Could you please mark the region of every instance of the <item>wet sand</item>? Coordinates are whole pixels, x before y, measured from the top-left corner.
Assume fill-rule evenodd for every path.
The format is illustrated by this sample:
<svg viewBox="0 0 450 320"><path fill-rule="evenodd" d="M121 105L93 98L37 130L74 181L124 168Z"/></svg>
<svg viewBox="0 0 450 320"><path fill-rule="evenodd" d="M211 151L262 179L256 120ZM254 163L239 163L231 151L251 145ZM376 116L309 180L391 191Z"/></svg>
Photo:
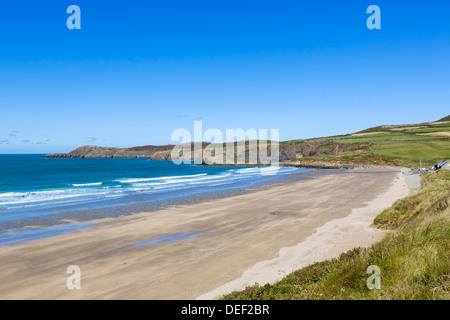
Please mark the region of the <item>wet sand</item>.
<svg viewBox="0 0 450 320"><path fill-rule="evenodd" d="M99 220L91 227L68 234L0 248L0 299L196 299L213 299L228 291L259 281L273 281L281 277L292 268L339 254L339 250L372 243L381 239L383 233L369 227L375 215L409 192L399 169L384 168L350 170L328 174L311 179L268 186L248 193L227 198L209 200L194 204L179 205L152 212ZM69 290L65 284L69 275L66 271L69 265L78 265L81 270L81 290ZM355 226L364 231L354 235ZM296 250L286 249L301 246Z"/></svg>

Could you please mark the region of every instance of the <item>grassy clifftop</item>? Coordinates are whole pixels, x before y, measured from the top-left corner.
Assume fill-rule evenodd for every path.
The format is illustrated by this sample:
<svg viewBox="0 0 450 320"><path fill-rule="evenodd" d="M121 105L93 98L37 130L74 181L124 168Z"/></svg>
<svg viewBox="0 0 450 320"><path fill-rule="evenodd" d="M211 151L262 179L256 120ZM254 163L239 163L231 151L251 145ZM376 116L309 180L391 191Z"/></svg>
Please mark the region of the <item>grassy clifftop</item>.
<svg viewBox="0 0 450 320"><path fill-rule="evenodd" d="M339 258L320 262L292 273L273 285L267 284L263 286L255 285L247 288L243 291L226 295L224 299L358 299L450 299L450 239L449 235L450 225L450 171L442 171L424 174L421 191L398 201L390 208L381 213L373 222L380 228L395 229L385 240L367 249L357 248L342 254ZM370 290L366 284L368 276L367 269L370 265L377 265L381 271L381 288Z"/></svg>
<svg viewBox="0 0 450 320"><path fill-rule="evenodd" d="M437 161L450 158L450 119L450 115L438 121L427 123L407 125L398 125L380 126L367 129L357 133L340 136L330 137L335 144L344 146L358 144L367 146L360 148L356 148L347 152L309 157L293 160L291 162L298 161L305 165L319 162L365 164L390 165L408 167L419 167L420 160L422 160L422 166L433 166Z"/></svg>

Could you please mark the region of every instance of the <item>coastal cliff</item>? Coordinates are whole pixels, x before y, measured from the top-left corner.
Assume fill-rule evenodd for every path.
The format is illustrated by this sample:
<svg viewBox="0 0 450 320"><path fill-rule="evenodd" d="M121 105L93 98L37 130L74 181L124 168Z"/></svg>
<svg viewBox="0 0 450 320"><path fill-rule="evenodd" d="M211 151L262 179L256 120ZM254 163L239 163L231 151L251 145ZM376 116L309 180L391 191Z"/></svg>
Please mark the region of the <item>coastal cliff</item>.
<svg viewBox="0 0 450 320"><path fill-rule="evenodd" d="M174 147L173 145L157 146L150 145L146 146L127 148L115 148L94 146L86 145L87 146L82 146L68 153L56 153L45 155L44 158L149 158L153 160L170 160L170 150Z"/></svg>
<svg viewBox="0 0 450 320"><path fill-rule="evenodd" d="M148 158L151 160L171 160L171 151L175 145L169 145L157 146L151 145L128 148L114 148L86 145L88 146L82 146L68 153L56 153L45 155L44 158ZM279 149L280 161L284 161L295 160L300 158L341 153L360 148L368 147L370 143L341 144L337 143L332 139L318 139L314 140L280 142ZM251 154L248 140L245 145L245 150L247 158ZM203 149L209 144L203 142ZM270 154L270 146L267 153ZM192 143L190 148L194 149ZM226 156L224 147L224 157Z"/></svg>

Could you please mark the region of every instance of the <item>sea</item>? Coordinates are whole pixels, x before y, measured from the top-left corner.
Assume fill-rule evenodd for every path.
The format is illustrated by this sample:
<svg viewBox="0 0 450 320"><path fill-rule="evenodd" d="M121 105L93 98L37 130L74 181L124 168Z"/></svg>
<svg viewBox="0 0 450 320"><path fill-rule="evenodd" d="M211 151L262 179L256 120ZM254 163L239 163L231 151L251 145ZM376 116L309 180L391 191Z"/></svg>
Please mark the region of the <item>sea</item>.
<svg viewBox="0 0 450 320"><path fill-rule="evenodd" d="M313 169L286 167L253 167L201 166L193 164L183 164L177 165L170 161L154 161L143 158L129 159L118 159L114 158L102 159L79 158L73 159L48 159L39 154L30 155L0 155L0 246L5 237L2 233L31 227L38 228L58 225L63 230L74 228L79 224L105 217L114 217L141 212L150 212L164 207L241 194L266 185L300 178L299 174L307 172ZM36 230L27 232L40 232Z"/></svg>

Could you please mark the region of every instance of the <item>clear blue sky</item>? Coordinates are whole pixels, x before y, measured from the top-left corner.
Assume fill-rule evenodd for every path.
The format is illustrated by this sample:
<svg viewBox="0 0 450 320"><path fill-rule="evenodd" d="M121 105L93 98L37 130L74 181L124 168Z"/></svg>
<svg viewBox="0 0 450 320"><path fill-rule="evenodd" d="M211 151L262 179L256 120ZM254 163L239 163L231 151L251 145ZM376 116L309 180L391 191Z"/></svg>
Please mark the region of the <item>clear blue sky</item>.
<svg viewBox="0 0 450 320"><path fill-rule="evenodd" d="M32 153L65 152L84 144L123 147L150 144L168 144L174 128L192 129L194 119L202 119L204 128L255 128L280 129L280 140L287 140L349 133L382 124L412 123L436 120L450 113L450 0L423 1L363 0L331 1L267 1L261 0L155 1L45 0L41 1L3 1L0 7L0 153ZM66 26L67 8L71 3L81 7L81 30L68 30ZM381 8L381 30L368 30L366 8L373 3Z"/></svg>

